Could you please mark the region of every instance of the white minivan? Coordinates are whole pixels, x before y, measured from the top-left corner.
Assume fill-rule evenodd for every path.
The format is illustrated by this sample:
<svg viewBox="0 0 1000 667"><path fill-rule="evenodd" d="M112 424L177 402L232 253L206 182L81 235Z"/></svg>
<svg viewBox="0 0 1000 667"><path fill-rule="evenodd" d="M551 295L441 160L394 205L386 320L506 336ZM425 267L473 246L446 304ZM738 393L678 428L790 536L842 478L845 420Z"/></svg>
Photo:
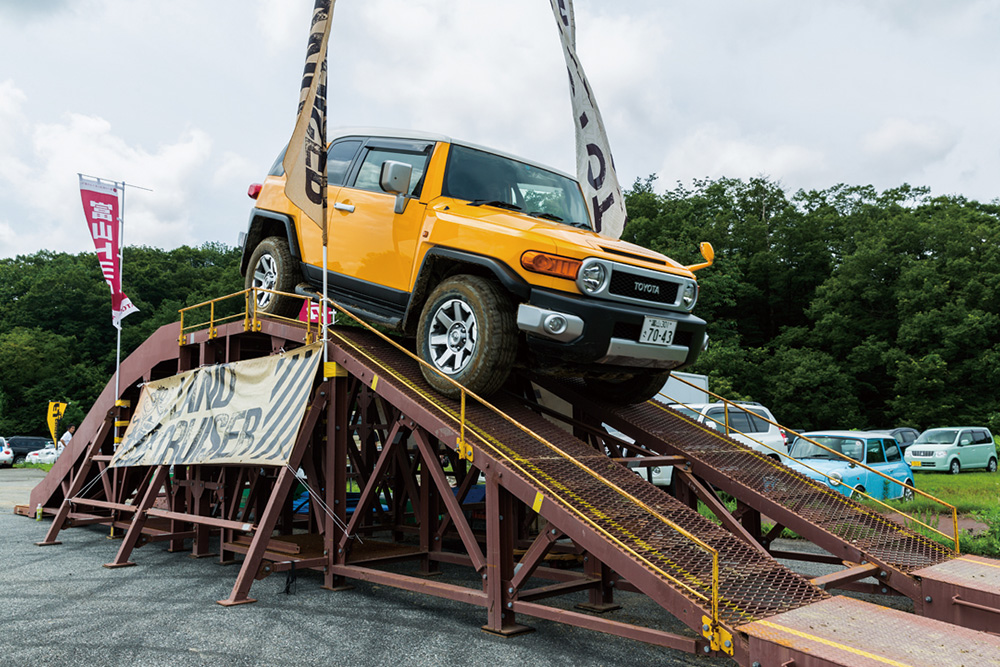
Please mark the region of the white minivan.
<svg viewBox="0 0 1000 667"><path fill-rule="evenodd" d="M778 461L783 461L788 454L788 438L784 431L776 425L776 421L770 411L761 404L752 402L736 402L729 404L728 408L721 402L686 405L674 405L670 406L684 415L715 430L725 433L732 438L765 455Z"/></svg>
<svg viewBox="0 0 1000 667"><path fill-rule="evenodd" d="M992 435L986 427L950 427L930 429L922 433L905 451L904 459L913 470L947 471L953 474L969 469L985 468L989 472L997 472L997 449Z"/></svg>

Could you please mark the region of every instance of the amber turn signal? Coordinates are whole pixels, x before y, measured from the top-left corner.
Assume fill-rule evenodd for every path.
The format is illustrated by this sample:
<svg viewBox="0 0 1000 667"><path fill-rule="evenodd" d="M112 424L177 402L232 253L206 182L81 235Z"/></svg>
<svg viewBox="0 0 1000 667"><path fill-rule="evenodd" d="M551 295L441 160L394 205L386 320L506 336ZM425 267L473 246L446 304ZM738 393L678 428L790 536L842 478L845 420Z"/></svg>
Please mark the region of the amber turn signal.
<svg viewBox="0 0 1000 667"><path fill-rule="evenodd" d="M521 258L521 263L524 268L530 271L575 280L582 262L574 259L533 251L526 251Z"/></svg>

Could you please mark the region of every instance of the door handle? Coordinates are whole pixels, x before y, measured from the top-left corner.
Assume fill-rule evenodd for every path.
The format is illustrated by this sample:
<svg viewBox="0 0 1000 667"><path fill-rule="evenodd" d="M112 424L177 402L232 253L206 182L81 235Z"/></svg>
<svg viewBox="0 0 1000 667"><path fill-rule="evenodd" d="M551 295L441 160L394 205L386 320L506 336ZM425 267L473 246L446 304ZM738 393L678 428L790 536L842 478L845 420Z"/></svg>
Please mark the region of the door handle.
<svg viewBox="0 0 1000 667"><path fill-rule="evenodd" d="M352 213L356 210L354 205L338 202L334 202L334 209L336 210L343 211L348 213Z"/></svg>

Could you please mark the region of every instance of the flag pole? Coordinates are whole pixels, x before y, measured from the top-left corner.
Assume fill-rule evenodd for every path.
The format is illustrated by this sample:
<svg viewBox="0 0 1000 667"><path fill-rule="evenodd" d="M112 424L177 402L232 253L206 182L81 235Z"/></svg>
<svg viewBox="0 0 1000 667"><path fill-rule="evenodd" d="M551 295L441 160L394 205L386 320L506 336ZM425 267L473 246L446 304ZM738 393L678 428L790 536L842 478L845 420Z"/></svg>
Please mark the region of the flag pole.
<svg viewBox="0 0 1000 667"><path fill-rule="evenodd" d="M328 220L327 216L328 196L328 173L326 140L327 132L327 94L328 70L327 66L328 52L324 52L324 61L320 64L321 74L320 86L323 91L322 138L321 152L323 166L321 177L322 203L322 249L323 271L323 302L320 309L320 316L322 320L322 326L324 374L324 380L326 380L326 370L329 359L328 332L329 318L327 314L328 310Z"/></svg>

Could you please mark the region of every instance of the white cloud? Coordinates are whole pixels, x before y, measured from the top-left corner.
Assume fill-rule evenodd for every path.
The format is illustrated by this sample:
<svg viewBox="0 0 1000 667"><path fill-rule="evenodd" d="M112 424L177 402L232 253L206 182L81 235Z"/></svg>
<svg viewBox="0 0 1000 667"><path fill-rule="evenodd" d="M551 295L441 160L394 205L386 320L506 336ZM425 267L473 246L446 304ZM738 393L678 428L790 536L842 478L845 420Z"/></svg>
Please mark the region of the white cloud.
<svg viewBox="0 0 1000 667"><path fill-rule="evenodd" d="M895 117L885 119L878 128L864 136L862 146L865 154L875 161L889 168L903 171L923 168L932 163L944 159L955 146L959 137L959 132L942 121L918 121L907 118Z"/></svg>

